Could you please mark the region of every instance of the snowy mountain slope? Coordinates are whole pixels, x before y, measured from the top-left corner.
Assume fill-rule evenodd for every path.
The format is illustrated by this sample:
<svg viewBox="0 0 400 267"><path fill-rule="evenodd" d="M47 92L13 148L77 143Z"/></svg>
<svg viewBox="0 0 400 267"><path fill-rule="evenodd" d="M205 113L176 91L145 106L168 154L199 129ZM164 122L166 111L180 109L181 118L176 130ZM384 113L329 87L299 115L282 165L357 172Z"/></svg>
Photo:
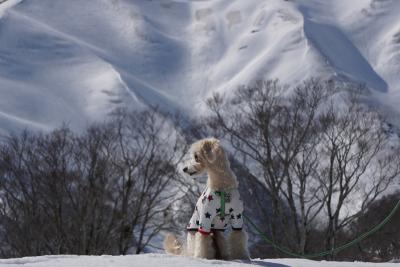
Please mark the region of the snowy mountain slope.
<svg viewBox="0 0 400 267"><path fill-rule="evenodd" d="M39 129L51 129L66 121L77 130L88 122L105 119L112 110L119 107L140 108L147 104L158 105L172 111L182 111L191 116L201 115L205 108L204 99L216 91L229 94L236 86L261 78L278 78L286 83L293 84L311 76L328 77L365 82L372 90L371 99L376 100L396 118L399 112L400 92L400 23L398 16L400 9L400 1L392 0L299 0L293 1L273 0L94 0L8 0L0 5L0 128L4 133L24 127Z"/></svg>
<svg viewBox="0 0 400 267"><path fill-rule="evenodd" d="M278 259L264 260L256 259L247 263L226 261L208 260L196 259L184 257L172 256L161 254L141 254L143 255L120 256L78 256L68 255L52 256L30 257L15 259L10 259L0 260L0 267L15 267L19 266L32 267L84 267L92 266L101 267L123 267L164 266L183 267L190 266L194 267L201 266L231 266L229 267L250 266L277 267L393 267L398 266L398 263L372 263L350 262L337 262L315 261L296 259Z"/></svg>

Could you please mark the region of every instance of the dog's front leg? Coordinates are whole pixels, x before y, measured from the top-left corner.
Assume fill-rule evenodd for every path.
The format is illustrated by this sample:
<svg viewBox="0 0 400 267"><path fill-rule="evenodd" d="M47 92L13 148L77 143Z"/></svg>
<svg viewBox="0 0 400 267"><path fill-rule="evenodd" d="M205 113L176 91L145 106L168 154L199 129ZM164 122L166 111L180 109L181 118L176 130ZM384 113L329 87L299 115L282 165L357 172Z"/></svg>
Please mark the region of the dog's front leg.
<svg viewBox="0 0 400 267"><path fill-rule="evenodd" d="M215 231L214 236L215 241L216 243L217 251L216 255L220 257L217 257L224 260L229 260L229 248L223 232L219 231Z"/></svg>
<svg viewBox="0 0 400 267"><path fill-rule="evenodd" d="M215 258L215 252L213 244L213 240L211 235L206 235L199 232L198 231L195 235L195 248L194 257L199 258L211 259Z"/></svg>
<svg viewBox="0 0 400 267"><path fill-rule="evenodd" d="M229 238L230 252L230 259L240 259L245 260L250 259L249 253L247 247L248 240L248 236L245 230L233 230L230 234Z"/></svg>
<svg viewBox="0 0 400 267"><path fill-rule="evenodd" d="M195 233L197 232L190 231L189 230L187 234L186 251L186 255L189 256L194 256L195 248Z"/></svg>

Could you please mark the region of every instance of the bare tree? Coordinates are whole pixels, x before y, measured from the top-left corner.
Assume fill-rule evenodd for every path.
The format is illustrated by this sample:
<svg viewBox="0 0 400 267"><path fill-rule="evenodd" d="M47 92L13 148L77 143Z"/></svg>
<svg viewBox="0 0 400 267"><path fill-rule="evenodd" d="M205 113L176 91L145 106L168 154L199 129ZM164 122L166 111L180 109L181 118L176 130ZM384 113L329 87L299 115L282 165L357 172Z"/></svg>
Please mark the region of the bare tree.
<svg viewBox="0 0 400 267"><path fill-rule="evenodd" d="M97 125L89 128L84 136L74 138L75 149L73 155L75 160L74 165L75 174L73 178L65 189L68 194L67 202L71 203L74 211L74 215L69 217L71 227L69 232L73 247L69 247L69 251L76 249L78 254L92 254L115 253L116 239L114 235L114 230L118 221L118 212L115 202L115 181L118 177L112 162L115 155L112 153L112 149L115 145L114 130L110 125Z"/></svg>
<svg viewBox="0 0 400 267"><path fill-rule="evenodd" d="M64 215L69 208L64 202L66 195L64 189L64 182L69 180L71 173L67 167L72 159L71 133L65 129L60 129L49 135L35 135L25 132L18 136L12 137L7 145L1 148L1 168L2 172L1 181L1 224L4 231L3 236L9 246L16 255L38 255L43 251L48 251L53 254L65 252L64 240L68 234L67 229L62 226L66 223Z"/></svg>
<svg viewBox="0 0 400 267"><path fill-rule="evenodd" d="M140 253L153 237L162 230L169 229L173 221L167 221L168 211L171 207L171 203L178 200L180 187L176 186L179 182L177 170L177 165L183 156L185 145L184 141L177 131L172 131L170 122L153 109L139 114L129 114L122 112L118 114L115 124L116 134L116 148L117 156L113 162L119 176L116 189L119 193L120 211L119 252L125 254L132 245L135 247L135 253Z"/></svg>
<svg viewBox="0 0 400 267"><path fill-rule="evenodd" d="M309 181L317 164L315 146L318 140L313 138L318 126L316 122L317 110L325 97L324 85L316 81L312 80L294 89L290 96L285 96L285 88L276 81L261 81L250 87L240 88L233 99L225 104L219 96L215 96L208 103L215 116L210 123L213 128L221 127L235 150L243 159L244 164L250 164L252 169L257 171L253 175L260 177L266 191L271 197L274 221L269 219L268 213L265 209L265 218L270 222L273 238L288 245L294 250L304 253L307 239L307 233L322 205L319 199L315 201L308 196L313 192L319 191ZM260 198L258 202L260 206L265 206ZM297 214L303 214L300 218ZM283 239L278 237L284 235Z"/></svg>
<svg viewBox="0 0 400 267"><path fill-rule="evenodd" d="M388 136L383 130L382 119L377 112L368 110L359 103L359 93L355 90L346 95L345 103L340 110L332 100L327 109L321 117L321 123L323 128L321 141L320 160L325 160L319 171L321 190L326 199L325 208L327 215L327 227L325 241L325 249L332 249L337 246L335 237L339 231L346 227L366 211L375 200L379 196L388 189L400 172L400 156L398 148L390 147L388 143ZM349 205L357 206L350 210ZM356 203L350 203L357 199Z"/></svg>

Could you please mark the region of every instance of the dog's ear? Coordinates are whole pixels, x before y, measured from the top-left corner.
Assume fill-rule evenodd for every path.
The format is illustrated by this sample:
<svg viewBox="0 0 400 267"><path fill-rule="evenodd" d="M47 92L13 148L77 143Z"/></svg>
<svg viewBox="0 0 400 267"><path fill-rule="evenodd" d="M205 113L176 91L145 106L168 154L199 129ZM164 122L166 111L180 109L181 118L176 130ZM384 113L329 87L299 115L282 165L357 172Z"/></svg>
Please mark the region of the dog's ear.
<svg viewBox="0 0 400 267"><path fill-rule="evenodd" d="M219 140L212 138L213 139L208 139L204 140L202 144L202 149L201 147L204 156L208 162L212 163L217 159L217 155L220 151L221 149Z"/></svg>

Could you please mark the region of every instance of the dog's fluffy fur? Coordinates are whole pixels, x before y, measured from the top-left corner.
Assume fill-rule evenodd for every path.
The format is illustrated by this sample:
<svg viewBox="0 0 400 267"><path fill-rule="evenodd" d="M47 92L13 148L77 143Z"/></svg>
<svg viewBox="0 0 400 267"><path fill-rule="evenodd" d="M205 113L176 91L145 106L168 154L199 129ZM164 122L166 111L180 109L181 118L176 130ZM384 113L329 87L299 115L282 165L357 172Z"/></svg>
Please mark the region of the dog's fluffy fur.
<svg viewBox="0 0 400 267"><path fill-rule="evenodd" d="M174 235L168 234L164 241L164 247L166 252L171 254L193 256L193 257L211 259L249 259L249 255L247 247L247 234L244 229L239 231L231 231L227 240L222 232L215 231L208 235L201 234L200 232L188 232L187 236L186 245L182 244ZM207 172L208 176L207 185L211 189L220 191L225 190L230 190L238 187L238 183L236 177L230 168L230 164L226 154L217 139L213 138L207 138L194 143L191 147L190 151L193 157L192 160L184 170L187 174L196 175Z"/></svg>

